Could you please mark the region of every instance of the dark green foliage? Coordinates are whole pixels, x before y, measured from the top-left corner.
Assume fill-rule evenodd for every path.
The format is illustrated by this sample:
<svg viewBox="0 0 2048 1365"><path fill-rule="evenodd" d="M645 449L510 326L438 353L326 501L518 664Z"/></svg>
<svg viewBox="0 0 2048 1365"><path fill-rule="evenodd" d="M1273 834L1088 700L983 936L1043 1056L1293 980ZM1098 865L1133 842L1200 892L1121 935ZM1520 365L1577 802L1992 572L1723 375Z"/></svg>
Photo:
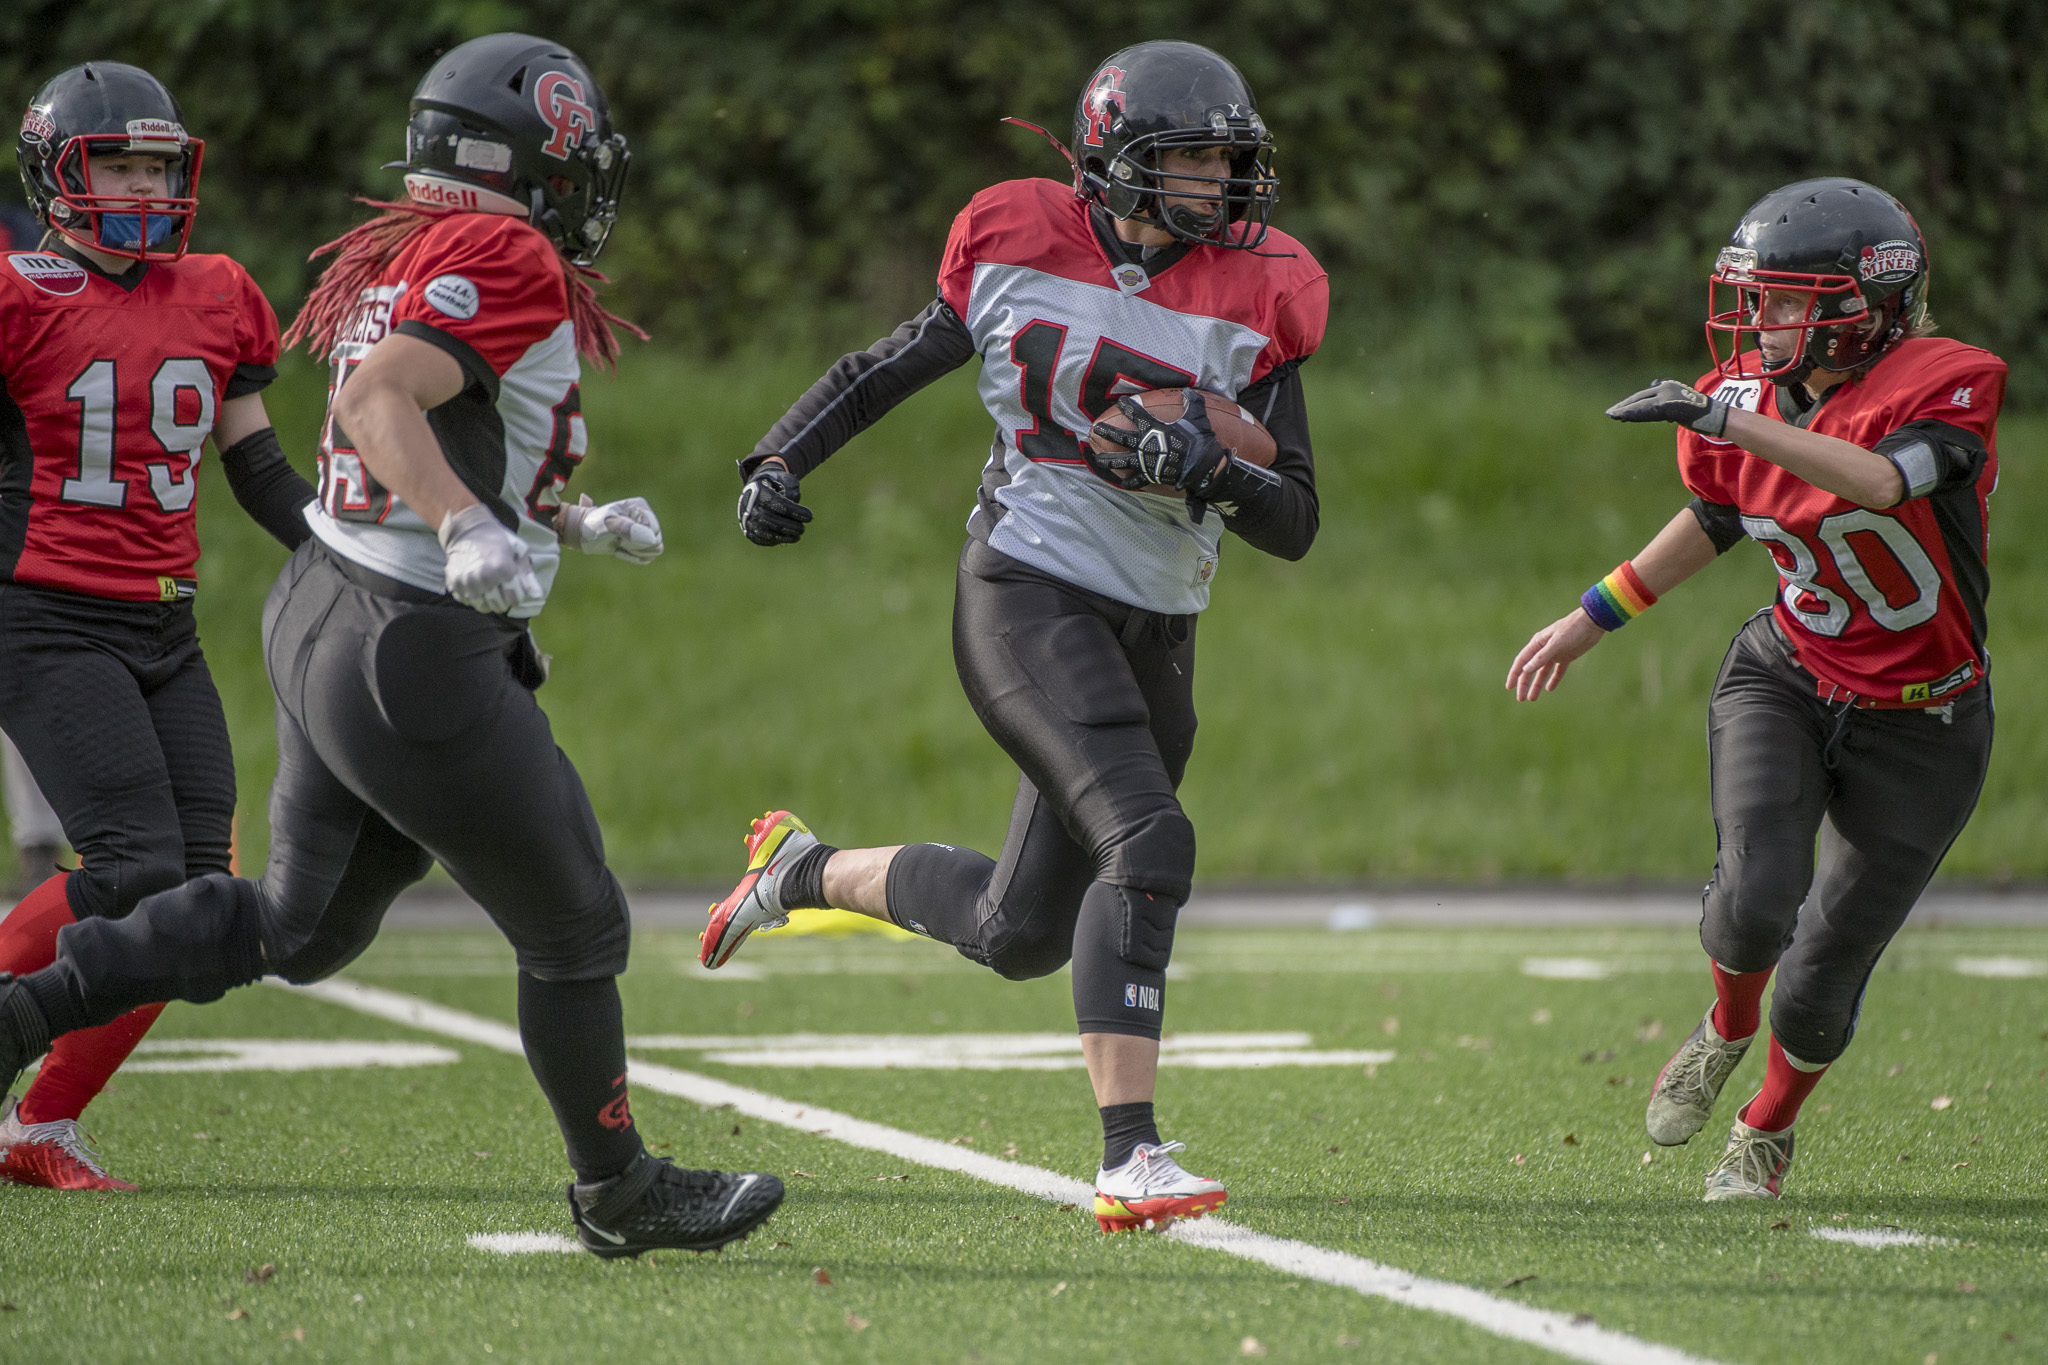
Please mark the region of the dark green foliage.
<svg viewBox="0 0 2048 1365"><path fill-rule="evenodd" d="M1860 175L1893 190L1916 211L1933 247L1936 311L1948 331L2013 360L2017 397L2048 399L2041 322L2047 303L2048 9L2030 0L1411 0L1366 6L1299 0L1087 5L1041 0L797 0L769 5L653 4L635 0L354 0L349 4L28 0L0 15L0 84L17 103L66 62L106 55L149 65L181 94L192 126L210 140L203 245L243 256L288 311L305 287L304 252L353 220L348 193L393 194L405 98L430 56L463 37L517 27L569 41L599 70L637 153L629 207L607 260L624 310L697 347L845 340L926 298L949 218L978 187L1007 176L1064 173L1054 152L996 119L1014 113L1063 131L1090 63L1131 40L1178 35L1211 44L1243 67L1281 141L1282 225L1303 238L1333 273L1338 327L1377 350L1484 358L1584 353L1696 363L1705 266L1744 206L1775 185L1816 173Z"/></svg>

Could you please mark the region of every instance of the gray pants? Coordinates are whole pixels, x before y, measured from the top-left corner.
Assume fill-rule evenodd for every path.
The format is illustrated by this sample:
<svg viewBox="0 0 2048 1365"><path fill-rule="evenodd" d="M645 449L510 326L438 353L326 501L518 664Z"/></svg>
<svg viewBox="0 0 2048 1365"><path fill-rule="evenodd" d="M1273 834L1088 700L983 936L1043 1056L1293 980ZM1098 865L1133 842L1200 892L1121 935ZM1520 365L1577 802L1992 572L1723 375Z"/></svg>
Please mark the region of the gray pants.
<svg viewBox="0 0 2048 1365"><path fill-rule="evenodd" d="M1957 697L1951 710L1859 709L1823 700L1766 613L1755 617L1734 637L1708 704L1712 802L1718 840L1715 873L1705 893L1700 940L1712 959L1733 973L1777 968L1770 1027L1785 1051L1806 1062L1831 1063L1847 1049L1870 973L1974 809L1987 769L1993 734L1993 706L1988 679Z"/></svg>

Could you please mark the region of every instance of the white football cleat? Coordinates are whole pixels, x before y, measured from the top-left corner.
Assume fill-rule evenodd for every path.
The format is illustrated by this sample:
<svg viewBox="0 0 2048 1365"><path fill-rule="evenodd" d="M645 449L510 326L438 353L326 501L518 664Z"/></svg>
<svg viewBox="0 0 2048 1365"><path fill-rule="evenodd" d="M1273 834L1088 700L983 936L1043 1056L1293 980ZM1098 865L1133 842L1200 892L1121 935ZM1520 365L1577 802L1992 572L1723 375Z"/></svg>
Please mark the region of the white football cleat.
<svg viewBox="0 0 2048 1365"><path fill-rule="evenodd" d="M790 919L780 900L780 878L783 871L820 842L800 819L787 811L771 811L753 822L745 842L749 855L746 874L724 901L710 908L708 926L700 935L700 962L708 969L723 967L754 930L783 927Z"/></svg>
<svg viewBox="0 0 2048 1365"><path fill-rule="evenodd" d="M1176 1219L1196 1219L1226 1203L1227 1191L1220 1182L1192 1175L1175 1163L1171 1154L1186 1149L1183 1143L1138 1144L1129 1160L1114 1171L1098 1169L1093 1213L1104 1233L1140 1229L1156 1232Z"/></svg>
<svg viewBox="0 0 2048 1365"><path fill-rule="evenodd" d="M1651 1140L1662 1147L1685 1144L1704 1127L1724 1085L1740 1063L1756 1036L1732 1041L1721 1038L1714 1029L1712 1008L1665 1066L1654 1083L1646 1111L1646 1129Z"/></svg>
<svg viewBox="0 0 2048 1365"><path fill-rule="evenodd" d="M1792 1165L1794 1129L1790 1127L1778 1132L1763 1132L1738 1119L1733 1126L1725 1152L1706 1178L1704 1201L1715 1202L1750 1199L1774 1199L1780 1197L1783 1179Z"/></svg>

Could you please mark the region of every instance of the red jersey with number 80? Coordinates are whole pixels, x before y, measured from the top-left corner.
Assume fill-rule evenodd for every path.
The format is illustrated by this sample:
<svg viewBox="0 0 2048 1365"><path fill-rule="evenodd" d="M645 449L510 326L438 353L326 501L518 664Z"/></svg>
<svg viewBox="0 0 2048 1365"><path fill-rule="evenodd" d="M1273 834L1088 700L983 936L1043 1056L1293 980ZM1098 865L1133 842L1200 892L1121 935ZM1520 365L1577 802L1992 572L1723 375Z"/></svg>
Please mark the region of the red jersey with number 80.
<svg viewBox="0 0 2048 1365"><path fill-rule="evenodd" d="M250 393L267 381L279 354L278 325L272 308L242 266L222 255L196 255L145 264L132 289L57 253L19 252L0 257L0 564L0 579L122 600L155 601L191 596L199 551L194 505L202 447L241 370Z"/></svg>
<svg viewBox="0 0 2048 1365"><path fill-rule="evenodd" d="M1881 509L1866 508L1814 486L1732 444L1680 429L1677 458L1684 482L1704 501L1738 508L1745 532L1769 548L1781 577L1774 617L1804 666L1829 690L1882 706L1937 706L1981 680L1987 665L1983 626L1988 554L1988 499L1997 481L1996 427L2008 367L1987 351L1940 337L1905 340L1859 380L1849 380L1827 395L1807 428L1870 449L1909 423L1941 423L1981 440L1987 454L1975 479ZM1724 380L1710 373L1697 386L1741 409L1780 421L1774 391L1761 380Z"/></svg>

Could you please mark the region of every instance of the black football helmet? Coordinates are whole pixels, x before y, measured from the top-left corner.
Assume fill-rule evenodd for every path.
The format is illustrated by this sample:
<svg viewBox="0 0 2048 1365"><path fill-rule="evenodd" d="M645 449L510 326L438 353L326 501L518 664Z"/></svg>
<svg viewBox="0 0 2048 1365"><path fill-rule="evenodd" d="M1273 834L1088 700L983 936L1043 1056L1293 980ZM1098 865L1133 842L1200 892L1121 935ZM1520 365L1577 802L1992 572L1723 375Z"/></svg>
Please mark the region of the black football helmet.
<svg viewBox="0 0 2048 1365"><path fill-rule="evenodd" d="M1718 370L1729 377L1761 377L1781 386L1805 381L1816 368L1841 373L1867 366L1908 335L1924 316L1928 269L1924 240L1911 214L1895 197L1868 183L1839 176L1796 182L1769 193L1748 210L1718 258L1710 282L1707 336ZM1774 331L1796 333L1789 355L1767 356L1761 339Z"/></svg>
<svg viewBox="0 0 2048 1365"><path fill-rule="evenodd" d="M187 134L177 102L162 83L142 68L116 62L88 62L65 70L43 85L25 110L17 140L17 159L30 208L45 225L69 241L107 254L139 260L173 260L185 254L195 213L203 143ZM91 187L89 158L119 153L160 157L167 163L164 197L95 194Z"/></svg>
<svg viewBox="0 0 2048 1365"><path fill-rule="evenodd" d="M1085 85L1076 106L1071 144L1078 195L1104 207L1111 215L1164 229L1179 240L1233 249L1256 249L1265 239L1279 184L1270 166L1274 141L1259 116L1247 82L1231 63L1207 48L1185 41L1144 42L1121 50L1100 64ZM1179 205L1160 211L1161 153L1172 148L1202 148L1229 147L1229 177L1172 176L1199 189L1176 188L1175 197L1201 200L1204 209Z"/></svg>
<svg viewBox="0 0 2048 1365"><path fill-rule="evenodd" d="M573 263L586 266L600 254L615 221L630 157L625 136L613 131L604 94L580 58L561 45L523 34L499 33L464 42L437 59L412 96L405 160L386 167L406 169L406 190L415 201L432 206L504 213L523 217L542 230Z"/></svg>

